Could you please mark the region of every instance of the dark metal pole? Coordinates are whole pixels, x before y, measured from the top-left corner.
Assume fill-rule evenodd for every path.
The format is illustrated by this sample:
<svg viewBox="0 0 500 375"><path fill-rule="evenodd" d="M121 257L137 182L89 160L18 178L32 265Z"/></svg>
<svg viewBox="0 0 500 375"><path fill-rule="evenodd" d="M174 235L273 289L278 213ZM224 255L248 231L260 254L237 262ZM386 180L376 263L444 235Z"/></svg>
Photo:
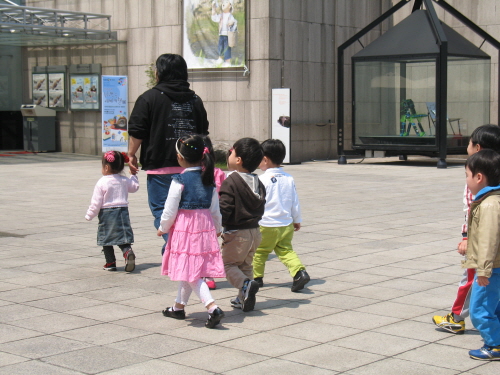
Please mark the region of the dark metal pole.
<svg viewBox="0 0 500 375"><path fill-rule="evenodd" d="M343 73L344 65L344 49L339 48L337 57L338 57L337 81L338 87L338 101L337 110L338 114L337 129L337 144L338 164L347 164L346 158L344 154L344 71Z"/></svg>
<svg viewBox="0 0 500 375"><path fill-rule="evenodd" d="M440 21L437 16L431 0L423 0L429 15L430 21L439 45L439 54L436 65L436 123L438 128L436 132L439 160L437 166L439 168L446 168L447 166L446 160L447 150L447 124L446 120L447 114L447 68L448 46L448 42Z"/></svg>

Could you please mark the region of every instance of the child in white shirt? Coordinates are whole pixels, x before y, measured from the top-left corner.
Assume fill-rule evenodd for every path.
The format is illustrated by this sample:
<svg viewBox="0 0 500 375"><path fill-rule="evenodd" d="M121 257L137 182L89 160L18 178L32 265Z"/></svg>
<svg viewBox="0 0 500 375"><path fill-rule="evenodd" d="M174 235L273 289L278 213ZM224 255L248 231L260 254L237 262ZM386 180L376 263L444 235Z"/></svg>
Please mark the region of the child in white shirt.
<svg viewBox="0 0 500 375"><path fill-rule="evenodd" d="M286 155L286 149L283 143L277 139L268 139L262 143L264 157L259 167L265 173L259 177L266 189L266 201L264 214L259 223L262 236L262 240L254 255L253 262L254 279L262 288L265 264L270 253L274 251L282 263L286 265L293 279L292 292L296 292L302 289L310 280L309 276L292 246L292 242L294 231L298 231L301 226L301 219L300 206L293 177L284 171L280 166Z"/></svg>

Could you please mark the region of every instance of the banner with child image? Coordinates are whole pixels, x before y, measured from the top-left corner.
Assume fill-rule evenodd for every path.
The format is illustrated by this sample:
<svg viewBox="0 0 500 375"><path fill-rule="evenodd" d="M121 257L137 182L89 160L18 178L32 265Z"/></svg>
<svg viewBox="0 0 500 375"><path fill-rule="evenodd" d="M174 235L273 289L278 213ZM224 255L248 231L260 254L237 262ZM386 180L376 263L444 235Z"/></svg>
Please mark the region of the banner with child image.
<svg viewBox="0 0 500 375"><path fill-rule="evenodd" d="M128 81L127 76L102 76L102 152L111 151L127 152L128 146Z"/></svg>
<svg viewBox="0 0 500 375"><path fill-rule="evenodd" d="M183 54L189 69L208 68L245 67L245 21L246 0L184 0Z"/></svg>

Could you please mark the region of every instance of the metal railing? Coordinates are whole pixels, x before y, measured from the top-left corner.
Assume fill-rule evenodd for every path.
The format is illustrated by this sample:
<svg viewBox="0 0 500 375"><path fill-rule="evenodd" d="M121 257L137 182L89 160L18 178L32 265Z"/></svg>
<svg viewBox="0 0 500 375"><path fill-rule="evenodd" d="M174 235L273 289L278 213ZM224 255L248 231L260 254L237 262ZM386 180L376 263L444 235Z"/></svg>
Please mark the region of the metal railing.
<svg viewBox="0 0 500 375"><path fill-rule="evenodd" d="M116 39L116 34L111 31L111 16L107 15L39 8L0 4L0 33L20 33L32 35L37 35L59 37L65 37L100 40L105 39Z"/></svg>

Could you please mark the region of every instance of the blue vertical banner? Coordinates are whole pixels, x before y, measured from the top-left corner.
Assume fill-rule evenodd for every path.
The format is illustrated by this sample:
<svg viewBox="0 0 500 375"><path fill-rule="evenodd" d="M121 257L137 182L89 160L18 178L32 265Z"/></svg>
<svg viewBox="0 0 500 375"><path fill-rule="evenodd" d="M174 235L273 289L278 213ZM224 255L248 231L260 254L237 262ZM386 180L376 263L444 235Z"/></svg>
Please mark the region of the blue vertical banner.
<svg viewBox="0 0 500 375"><path fill-rule="evenodd" d="M128 144L128 80L127 76L112 76L102 75L102 152L111 151L111 150L127 152Z"/></svg>

